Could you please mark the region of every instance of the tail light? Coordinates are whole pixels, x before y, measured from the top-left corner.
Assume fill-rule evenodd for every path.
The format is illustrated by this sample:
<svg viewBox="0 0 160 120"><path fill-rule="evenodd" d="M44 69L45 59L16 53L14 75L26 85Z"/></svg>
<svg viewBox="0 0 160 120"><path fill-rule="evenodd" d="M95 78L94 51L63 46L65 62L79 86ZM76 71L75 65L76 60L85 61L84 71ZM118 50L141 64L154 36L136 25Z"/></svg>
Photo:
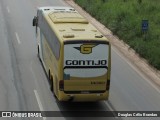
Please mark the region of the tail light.
<svg viewBox="0 0 160 120"><path fill-rule="evenodd" d="M63 91L64 89L64 80L60 80L59 83L59 90Z"/></svg>
<svg viewBox="0 0 160 120"><path fill-rule="evenodd" d="M106 86L106 90L109 90L110 86L110 80L107 80Z"/></svg>

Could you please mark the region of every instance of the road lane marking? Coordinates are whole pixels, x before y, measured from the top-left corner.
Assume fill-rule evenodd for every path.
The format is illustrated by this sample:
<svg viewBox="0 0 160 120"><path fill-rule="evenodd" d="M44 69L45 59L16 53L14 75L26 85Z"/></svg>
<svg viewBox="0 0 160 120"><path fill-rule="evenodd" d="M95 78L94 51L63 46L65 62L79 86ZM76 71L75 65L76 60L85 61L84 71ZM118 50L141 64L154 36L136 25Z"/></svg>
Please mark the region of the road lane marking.
<svg viewBox="0 0 160 120"><path fill-rule="evenodd" d="M36 97L40 111L44 111L42 104L40 100L40 98L36 89L35 91L34 89L34 93ZM43 120L46 120L46 117L43 117Z"/></svg>
<svg viewBox="0 0 160 120"><path fill-rule="evenodd" d="M37 100L40 111L44 111L44 109L40 100L40 98L38 94L37 90L34 90L34 93L36 97L36 101ZM30 68L33 75L36 86L37 88L38 85L36 79L36 77L33 71L32 66L33 63L31 61L31 67ZM46 117L43 117L43 120L47 120Z"/></svg>
<svg viewBox="0 0 160 120"><path fill-rule="evenodd" d="M151 85L158 93L160 93L160 89L152 82L144 75L146 74L144 74L137 68L128 60L126 60L128 59L123 57L122 58L123 54L121 56L121 53L116 50L117 49L112 47L112 50L121 58L132 68L136 73L137 71L138 76L139 75Z"/></svg>
<svg viewBox="0 0 160 120"><path fill-rule="evenodd" d="M38 90L34 90L35 95L40 109L42 112L44 110L41 102L37 91Z"/></svg>
<svg viewBox="0 0 160 120"><path fill-rule="evenodd" d="M110 111L112 111L112 112L116 119L117 119L119 118L115 116L117 115L113 112L116 110L113 110L113 109L108 102L108 101L103 102L106 104Z"/></svg>
<svg viewBox="0 0 160 120"><path fill-rule="evenodd" d="M112 47L112 50L122 59L135 71L144 79L148 79L143 75L139 73L142 73L137 69L139 68L137 68L133 65L132 64L129 60L126 60L128 59L123 57L122 58L123 54L121 56L121 53L116 50L117 49Z"/></svg>
<svg viewBox="0 0 160 120"><path fill-rule="evenodd" d="M105 101L105 103L110 110L113 111L114 111L107 101Z"/></svg>
<svg viewBox="0 0 160 120"><path fill-rule="evenodd" d="M154 89L155 87L155 90L159 93L160 93L160 89L153 83L149 80L147 78L146 80Z"/></svg>
<svg viewBox="0 0 160 120"><path fill-rule="evenodd" d="M21 43L19 36L17 32L15 32L16 37L18 44L22 44Z"/></svg>
<svg viewBox="0 0 160 120"><path fill-rule="evenodd" d="M7 8L7 12L10 13L10 10L8 6L5 8Z"/></svg>

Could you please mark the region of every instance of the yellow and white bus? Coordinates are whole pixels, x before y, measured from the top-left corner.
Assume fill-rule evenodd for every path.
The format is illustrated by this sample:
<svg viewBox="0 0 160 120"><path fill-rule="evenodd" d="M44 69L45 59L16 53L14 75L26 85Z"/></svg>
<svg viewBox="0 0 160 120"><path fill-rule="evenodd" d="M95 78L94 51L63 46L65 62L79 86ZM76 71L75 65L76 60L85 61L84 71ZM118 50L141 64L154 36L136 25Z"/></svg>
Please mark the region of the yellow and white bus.
<svg viewBox="0 0 160 120"><path fill-rule="evenodd" d="M51 89L56 97L61 101L94 101L107 100L109 95L110 78L111 66L111 49L110 44L107 38L105 37L91 24L73 8L69 7L40 7L37 11L37 16L34 17L33 22L33 26L36 26L36 33L38 44L38 54L39 58L43 65L48 77L51 84Z"/></svg>

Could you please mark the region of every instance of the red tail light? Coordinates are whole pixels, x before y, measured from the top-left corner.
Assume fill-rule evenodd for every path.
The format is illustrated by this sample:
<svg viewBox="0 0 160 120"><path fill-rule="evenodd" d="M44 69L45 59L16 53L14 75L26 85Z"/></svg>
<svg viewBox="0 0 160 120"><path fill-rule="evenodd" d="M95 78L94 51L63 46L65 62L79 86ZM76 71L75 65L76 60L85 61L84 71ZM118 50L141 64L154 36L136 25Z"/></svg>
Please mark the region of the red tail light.
<svg viewBox="0 0 160 120"><path fill-rule="evenodd" d="M107 80L106 86L106 90L109 90L110 86L110 80Z"/></svg>
<svg viewBox="0 0 160 120"><path fill-rule="evenodd" d="M59 90L63 91L64 89L64 80L60 80L59 83Z"/></svg>

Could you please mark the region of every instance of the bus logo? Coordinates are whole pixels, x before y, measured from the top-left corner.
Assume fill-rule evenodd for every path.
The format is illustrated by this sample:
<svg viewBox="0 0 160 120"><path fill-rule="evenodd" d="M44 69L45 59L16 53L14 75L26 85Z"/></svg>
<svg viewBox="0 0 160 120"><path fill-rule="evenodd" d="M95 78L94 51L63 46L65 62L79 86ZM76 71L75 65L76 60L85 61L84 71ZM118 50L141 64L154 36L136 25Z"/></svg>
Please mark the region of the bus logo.
<svg viewBox="0 0 160 120"><path fill-rule="evenodd" d="M96 46L96 45L91 44L93 45L88 44L84 44L79 47L73 47L76 49L80 51L80 53L84 54L88 54L92 53L92 48Z"/></svg>

